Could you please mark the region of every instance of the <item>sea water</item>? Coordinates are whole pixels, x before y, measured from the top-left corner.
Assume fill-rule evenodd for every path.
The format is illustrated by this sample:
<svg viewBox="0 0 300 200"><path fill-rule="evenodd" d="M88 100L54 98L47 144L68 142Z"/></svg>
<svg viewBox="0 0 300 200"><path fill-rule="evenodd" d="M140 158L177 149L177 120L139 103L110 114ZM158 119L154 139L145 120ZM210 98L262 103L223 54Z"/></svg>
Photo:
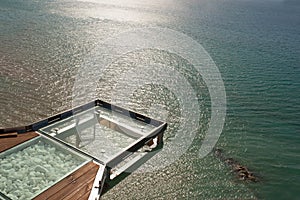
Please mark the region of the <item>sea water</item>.
<svg viewBox="0 0 300 200"><path fill-rule="evenodd" d="M166 155L172 155L172 148L168 149L168 145L175 141L182 118L181 102L165 87L155 84L144 85L131 94L118 95L114 92L119 83L134 83L122 75L128 70L138 69L138 65L151 66L156 63L172 66L189 81L191 87L195 89L200 108L194 112L200 112L199 130L185 153L172 163L159 169L145 173L140 172L127 177L102 197L106 199L143 199L147 198L180 199L299 199L300 155L299 142L300 90L299 65L300 45L299 2L291 0L245 1L240 0L162 1L133 1L129 0L121 1L75 1L33 1L5 0L0 2L0 69L0 104L1 126L6 127L26 124L71 108L73 103L73 88L79 70L88 61L92 69L97 63L93 62L91 54L98 44L115 35L138 28L151 27L169 28L184 34L201 44L212 58L220 70L226 90L227 102L227 115L224 128L216 147L223 148L228 157L232 157L247 167L259 176L261 181L257 183L240 182L226 165L210 154L202 160L197 156L207 129L210 117L210 99L205 83L188 62L179 56L157 49L149 49L130 52L110 64L95 83L91 84L84 82L80 83L84 89L95 88L97 94L93 96L81 96L81 102L85 103L97 97L109 101L119 102L129 95L131 101L124 103L126 107L153 117L167 119L168 128L165 134L165 152L157 154L154 158L167 160ZM177 87L183 96L189 96L188 89ZM86 75L91 77L96 70L89 70ZM165 74L155 74L154 70L149 78ZM147 77L140 76L140 82ZM156 169L150 162L149 167Z"/></svg>

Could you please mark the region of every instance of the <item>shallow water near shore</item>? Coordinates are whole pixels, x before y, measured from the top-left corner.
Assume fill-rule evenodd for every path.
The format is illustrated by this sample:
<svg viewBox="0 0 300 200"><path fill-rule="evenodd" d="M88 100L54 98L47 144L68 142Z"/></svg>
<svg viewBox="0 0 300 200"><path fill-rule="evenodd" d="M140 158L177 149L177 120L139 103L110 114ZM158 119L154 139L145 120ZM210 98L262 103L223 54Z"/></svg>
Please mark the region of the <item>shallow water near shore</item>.
<svg viewBox="0 0 300 200"><path fill-rule="evenodd" d="M108 67L96 86L96 97L109 101L121 101L124 96L117 96L112 92L124 71L134 69L141 65L157 62L163 65L172 65L181 75L187 79L197 96L200 107L200 121L196 136L186 152L175 162L161 169L157 169L148 162L141 168L153 167L153 171L133 173L103 195L103 199L271 199L299 199L300 175L300 134L300 105L300 44L299 3L295 1L279 1L273 0L261 2L256 0L194 1L105 1L33 1L5 0L0 2L0 111L0 127L11 127L30 123L63 111L72 107L72 93L78 70L91 54L98 43L114 35L133 29L147 27L165 27L185 34L201 44L213 59L220 71L225 85L227 98L227 116L222 134L217 144L225 153L247 167L259 176L261 181L257 183L244 182L237 179L228 166L211 154L199 160L198 153L207 129L210 116L210 97L205 83L186 60L169 52L153 49L142 50L128 53ZM169 125L165 135L165 146L176 138L175 134L181 122L181 105L175 95L167 88L157 85L145 85L134 92L131 97L131 101L126 103L126 107L156 118L164 118L165 114L156 108L167 111L167 121ZM189 95L189 91L179 86L178 90L183 95ZM79 101L85 102L94 98L83 96ZM164 158L161 151L153 159ZM121 80L130 84L131 80ZM162 105L154 108L152 104Z"/></svg>

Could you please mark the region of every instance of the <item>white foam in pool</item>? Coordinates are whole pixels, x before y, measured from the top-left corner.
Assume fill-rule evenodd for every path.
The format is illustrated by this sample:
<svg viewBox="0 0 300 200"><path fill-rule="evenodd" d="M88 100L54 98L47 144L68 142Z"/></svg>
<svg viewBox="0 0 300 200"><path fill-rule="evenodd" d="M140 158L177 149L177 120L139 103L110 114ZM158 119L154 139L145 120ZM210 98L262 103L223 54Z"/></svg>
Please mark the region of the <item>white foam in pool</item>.
<svg viewBox="0 0 300 200"><path fill-rule="evenodd" d="M75 156L59 146L50 145L51 143L39 139L34 143L29 146L19 150L0 156L0 191L12 199L30 199L49 187L83 163L85 160L77 155Z"/></svg>

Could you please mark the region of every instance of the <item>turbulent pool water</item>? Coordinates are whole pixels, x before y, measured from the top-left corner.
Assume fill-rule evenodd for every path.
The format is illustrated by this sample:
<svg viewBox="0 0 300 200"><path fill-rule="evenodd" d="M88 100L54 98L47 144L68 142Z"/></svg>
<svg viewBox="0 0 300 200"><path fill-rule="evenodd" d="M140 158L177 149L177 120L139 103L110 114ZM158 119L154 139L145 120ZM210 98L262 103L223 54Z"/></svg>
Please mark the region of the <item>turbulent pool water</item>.
<svg viewBox="0 0 300 200"><path fill-rule="evenodd" d="M300 81L300 27L299 2L291 0L246 1L238 0L230 0L218 1L214 0L188 1L162 0L147 1L89 0L51 0L41 1L1 0L0 5L0 114L2 127L11 127L30 123L70 108L73 104L74 85L79 84L83 90L93 90L95 94L76 96L76 103L83 103L96 97L108 101L119 103L128 108L167 121L169 125L165 135L165 148L157 154L137 172L125 177L110 190L103 195L104 199L299 199L300 195L300 134ZM205 82L190 62L178 55L158 48L139 49L125 53L105 67L96 82L90 82L85 78L96 74L99 58L104 52L95 52L100 43L114 36L127 31L150 27L168 28L181 33L202 45L212 58L219 69L225 85L227 98L227 115L223 131L216 146L223 149L228 157L232 157L255 173L261 180L257 183L245 182L237 179L227 166L211 154L200 160L198 152L209 126L211 107L210 96ZM195 119L183 114L186 108L190 116L199 116L199 121L193 122L198 127L186 148L174 142L189 129L181 129L182 121ZM144 83L133 91L128 99L128 94L116 91L123 91L140 81ZM177 148L186 149L172 162L168 163L168 158L174 158L173 151ZM178 95L189 98L192 94L196 94L186 104L191 107L183 107ZM145 81L157 78L166 79L165 85ZM91 67L83 74L79 72L83 65ZM178 84L179 76L188 83L189 88L184 84ZM168 66L172 66L174 73L170 73ZM155 65L164 70L155 70ZM139 42L139 36L133 39ZM168 88L175 85L177 89ZM110 49L109 45L102 49ZM196 98L197 106L193 103Z"/></svg>

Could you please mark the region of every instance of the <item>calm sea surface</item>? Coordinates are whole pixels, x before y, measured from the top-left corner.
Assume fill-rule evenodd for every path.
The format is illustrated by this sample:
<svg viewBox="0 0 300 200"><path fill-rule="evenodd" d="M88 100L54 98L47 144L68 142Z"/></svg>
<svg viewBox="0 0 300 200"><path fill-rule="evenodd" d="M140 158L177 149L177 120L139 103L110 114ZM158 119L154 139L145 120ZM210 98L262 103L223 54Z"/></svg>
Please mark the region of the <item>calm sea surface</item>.
<svg viewBox="0 0 300 200"><path fill-rule="evenodd" d="M207 129L210 116L210 97L205 83L189 63L180 56L157 49L148 49L129 52L108 66L102 76L93 86L86 82L79 83L84 87L95 87L96 97L109 101L117 102L123 99L123 95L114 93L117 83L133 84L133 81L124 79L121 74L128 70L138 70L139 65L146 66L150 63L160 63L160 65L171 65L189 82L197 96L201 111L194 111L201 115L196 136L185 153L174 162L158 170L134 173L126 177L104 195L102 199L300 199L300 30L300 2L295 0L269 0L265 1L247 0L190 0L186 1L164 0L123 0L82 0L48 0L42 1L0 0L0 127L9 127L31 123L72 107L72 96L74 83L78 78L78 71L86 60L92 61L95 56L93 50L99 43L114 35L133 29L151 27L168 28L182 33L201 44L210 55L220 70L226 90L227 100L227 115L223 131L216 146L223 149L228 157L232 157L245 165L261 179L258 183L251 183L238 180L228 167L211 154L203 159L198 158L198 152ZM150 84L139 88L132 94L130 102L125 102L126 107L158 118L162 117L160 110L167 111L167 119L169 127L165 135L165 145L172 144L182 119L180 103L175 94L162 85ZM163 160L173 152L161 151L152 159ZM189 91L183 86L178 86L181 95L189 95ZM83 103L94 98L94 96L78 98ZM149 76L164 76L154 71ZM94 73L93 64L87 74ZM146 77L142 75L135 78L142 80ZM154 103L161 106L153 107Z"/></svg>

